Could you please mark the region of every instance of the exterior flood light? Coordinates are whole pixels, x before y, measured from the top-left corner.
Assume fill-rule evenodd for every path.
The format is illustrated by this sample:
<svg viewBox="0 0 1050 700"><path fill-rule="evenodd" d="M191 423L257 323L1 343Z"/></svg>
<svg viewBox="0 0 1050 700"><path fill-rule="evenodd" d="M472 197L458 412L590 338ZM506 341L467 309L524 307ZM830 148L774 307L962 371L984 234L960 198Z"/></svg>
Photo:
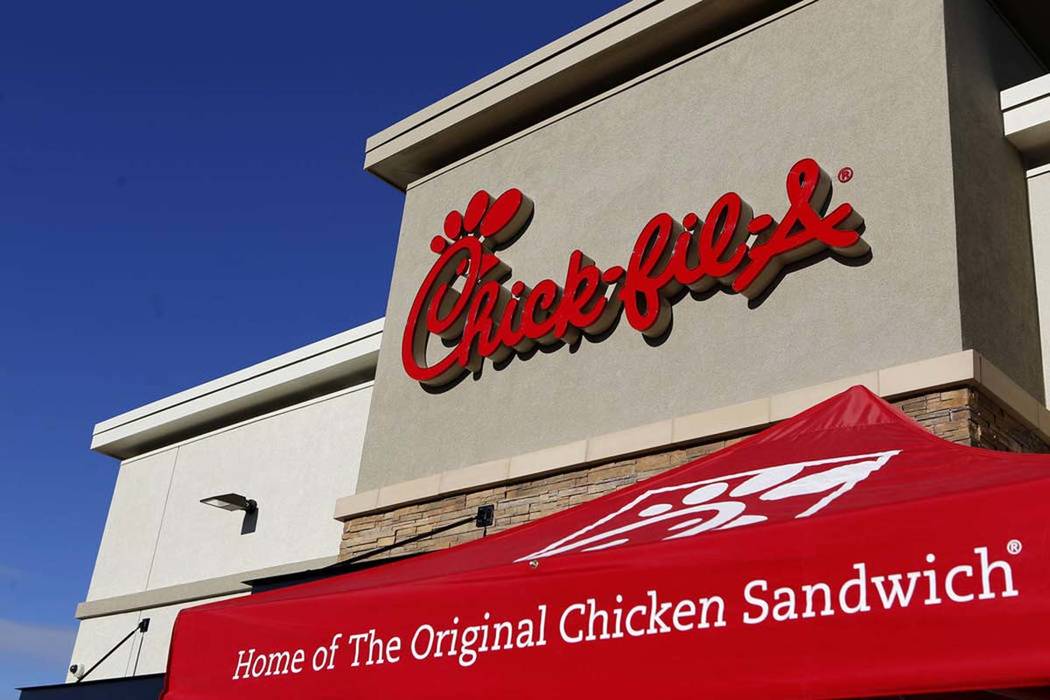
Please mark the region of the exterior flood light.
<svg viewBox="0 0 1050 700"><path fill-rule="evenodd" d="M257 502L240 494L234 493L227 493L201 499L201 503L228 511L243 511L247 513L254 513L257 509Z"/></svg>

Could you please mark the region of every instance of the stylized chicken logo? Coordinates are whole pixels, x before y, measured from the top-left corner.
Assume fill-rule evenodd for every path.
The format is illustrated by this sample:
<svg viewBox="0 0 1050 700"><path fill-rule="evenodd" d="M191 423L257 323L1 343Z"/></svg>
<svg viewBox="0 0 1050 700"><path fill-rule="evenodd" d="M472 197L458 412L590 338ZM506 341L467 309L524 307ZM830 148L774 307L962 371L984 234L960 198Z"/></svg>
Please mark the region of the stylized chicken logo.
<svg viewBox="0 0 1050 700"><path fill-rule="evenodd" d="M720 287L753 300L762 297L789 264L829 250L843 257L863 258L869 251L861 215L848 202L831 209L832 179L813 158L801 158L791 167L785 182L789 208L779 220L770 214L757 215L737 192L726 192L711 205L704 220L695 212L686 212L679 220L666 211L654 215L640 229L626 264L600 267L580 249L571 251L563 277L549 277L530 284L511 278L511 266L497 255L522 235L532 220L534 203L517 188L510 188L494 199L484 190L478 190L462 212L453 208L444 219L443 234L431 237L430 249L439 256L422 281L409 310L402 339L402 363L407 375L427 387L445 387L470 372L480 372L486 358L499 365L515 355L526 356L538 345L553 348L561 344L572 346L581 338L601 340L623 314L627 324L649 338L658 339L671 330L672 308L685 288L700 296ZM574 217L560 222L567 227L578 222Z"/></svg>
<svg viewBox="0 0 1050 700"><path fill-rule="evenodd" d="M691 537L704 532L740 527L768 521L806 518L818 512L883 466L901 450L792 463L740 472L724 476L653 488L644 492L620 508L564 538L515 561L533 560L578 550L588 552L606 549L630 543Z"/></svg>

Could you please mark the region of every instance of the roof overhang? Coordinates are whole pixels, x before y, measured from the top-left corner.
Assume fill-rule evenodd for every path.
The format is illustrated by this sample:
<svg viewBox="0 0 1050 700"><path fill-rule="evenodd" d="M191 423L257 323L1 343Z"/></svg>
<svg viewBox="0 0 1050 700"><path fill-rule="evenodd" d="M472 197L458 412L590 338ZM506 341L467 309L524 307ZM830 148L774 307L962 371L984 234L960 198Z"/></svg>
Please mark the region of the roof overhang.
<svg viewBox="0 0 1050 700"><path fill-rule="evenodd" d="M792 4L787 0L634 0L469 85L372 136L366 141L365 169L403 190L412 182L486 146L504 138Z"/></svg>
<svg viewBox="0 0 1050 700"><path fill-rule="evenodd" d="M486 147L496 143L680 57L728 37L757 22L809 4L816 0L634 0L384 129L367 140L364 169L400 189ZM993 4L1028 46L1045 64L1050 56L1050 4L1020 0L995 0Z"/></svg>
<svg viewBox="0 0 1050 700"><path fill-rule="evenodd" d="M369 381L374 377L384 319L379 319L140 407L98 423L93 430L91 449L116 458L126 459L160 447L319 395Z"/></svg>
<svg viewBox="0 0 1050 700"><path fill-rule="evenodd" d="M1033 168L1050 162L1050 74L1048 74L1003 91L1000 97L1004 123L1004 134L1022 155L1028 167Z"/></svg>

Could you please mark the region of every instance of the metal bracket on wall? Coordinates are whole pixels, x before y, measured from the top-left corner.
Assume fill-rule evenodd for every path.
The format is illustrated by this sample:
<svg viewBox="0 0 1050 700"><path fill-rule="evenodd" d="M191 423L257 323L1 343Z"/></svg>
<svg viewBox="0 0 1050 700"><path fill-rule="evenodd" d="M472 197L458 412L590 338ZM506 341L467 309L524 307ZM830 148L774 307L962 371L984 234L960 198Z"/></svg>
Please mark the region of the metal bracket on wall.
<svg viewBox="0 0 1050 700"><path fill-rule="evenodd" d="M362 553L326 568L330 569L343 568L376 555L431 537L467 524L473 523L478 528L486 529L494 523L494 505L488 504L479 507L476 514L407 538L403 540Z"/></svg>
<svg viewBox="0 0 1050 700"><path fill-rule="evenodd" d="M77 678L76 683L80 683L125 643L137 632L143 634L149 630L150 618L143 618L130 632L113 647L100 659L85 672ZM76 665L74 664L69 670L75 674Z"/></svg>

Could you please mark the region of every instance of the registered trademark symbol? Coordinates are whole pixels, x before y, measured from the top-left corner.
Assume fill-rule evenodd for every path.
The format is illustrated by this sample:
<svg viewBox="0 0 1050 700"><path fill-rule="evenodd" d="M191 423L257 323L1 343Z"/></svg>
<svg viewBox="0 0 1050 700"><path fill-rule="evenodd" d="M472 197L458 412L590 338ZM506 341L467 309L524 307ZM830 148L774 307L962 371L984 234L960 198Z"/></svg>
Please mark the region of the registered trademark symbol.
<svg viewBox="0 0 1050 700"><path fill-rule="evenodd" d="M839 170L837 177L841 183L846 183L850 181L853 177L854 173L852 168L848 167L844 167Z"/></svg>
<svg viewBox="0 0 1050 700"><path fill-rule="evenodd" d="M1007 544L1006 548L1009 554L1014 555L1019 554L1022 550L1022 543L1016 539L1011 539Z"/></svg>

